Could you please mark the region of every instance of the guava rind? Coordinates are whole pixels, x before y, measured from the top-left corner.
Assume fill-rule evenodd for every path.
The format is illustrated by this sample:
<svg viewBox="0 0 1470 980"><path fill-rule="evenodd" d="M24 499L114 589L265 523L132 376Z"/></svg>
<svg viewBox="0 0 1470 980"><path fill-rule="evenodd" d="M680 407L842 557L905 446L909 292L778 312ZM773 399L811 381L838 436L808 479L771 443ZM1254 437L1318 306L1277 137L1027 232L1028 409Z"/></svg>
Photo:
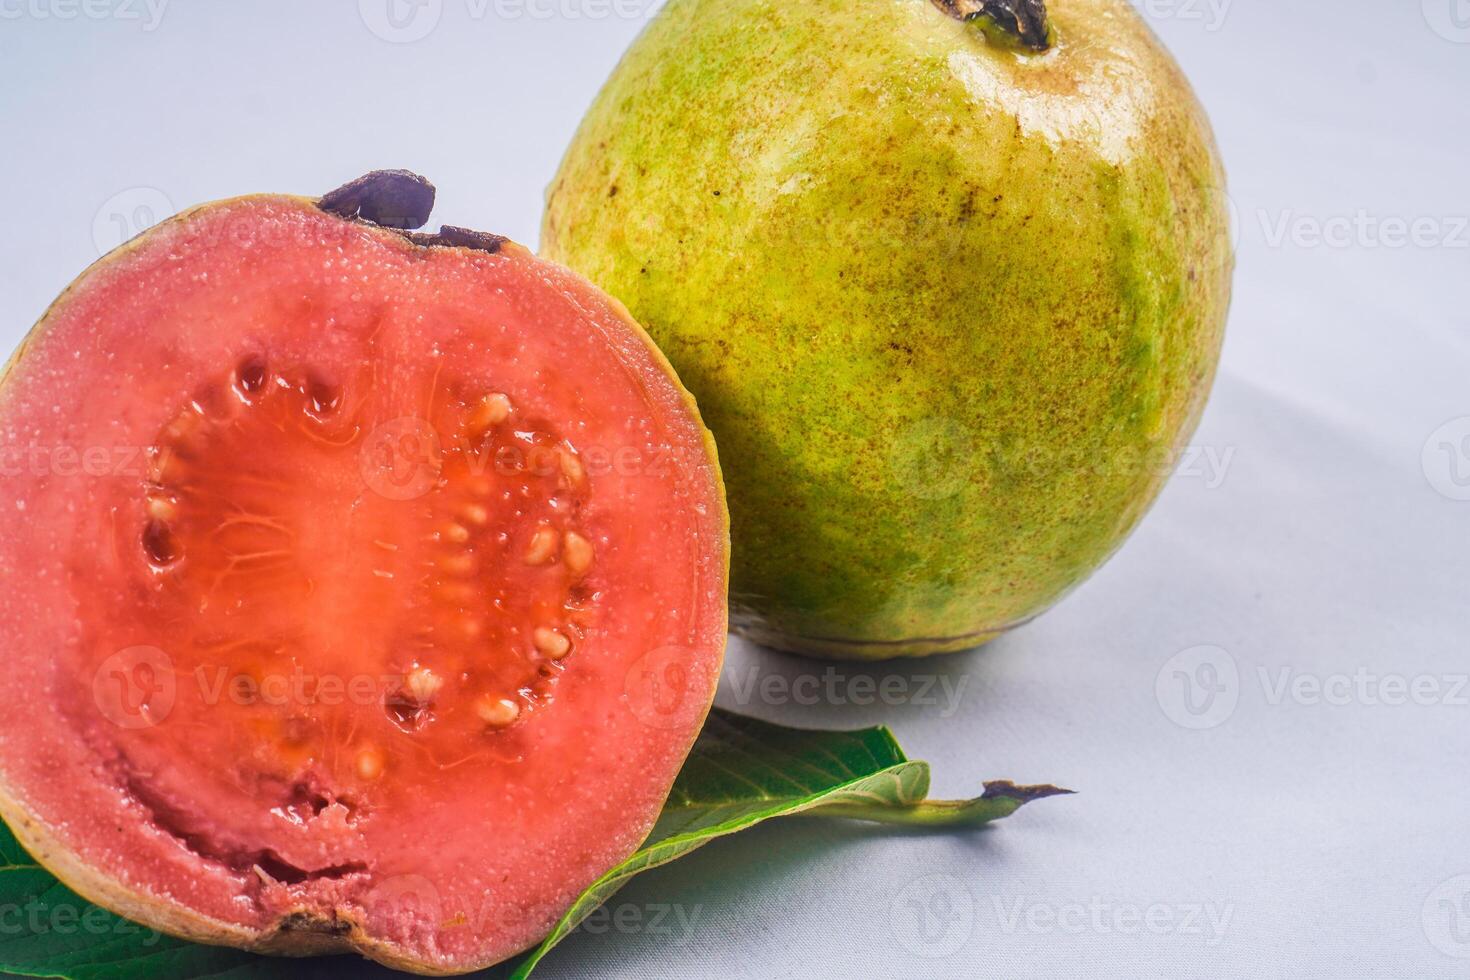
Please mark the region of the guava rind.
<svg viewBox="0 0 1470 980"><path fill-rule="evenodd" d="M548 190L542 249L620 297L652 334L697 396L725 457L733 532L732 621L737 631L770 646L829 657L875 660L971 648L1039 614L1113 554L1156 496L1200 416L1221 345L1233 265L1223 173L1206 118L1179 69L1131 7L1120 0L1053 0L1053 49L1035 56L995 45L927 0L891 0L841 9L747 0L671 0L629 51L591 107Z"/></svg>

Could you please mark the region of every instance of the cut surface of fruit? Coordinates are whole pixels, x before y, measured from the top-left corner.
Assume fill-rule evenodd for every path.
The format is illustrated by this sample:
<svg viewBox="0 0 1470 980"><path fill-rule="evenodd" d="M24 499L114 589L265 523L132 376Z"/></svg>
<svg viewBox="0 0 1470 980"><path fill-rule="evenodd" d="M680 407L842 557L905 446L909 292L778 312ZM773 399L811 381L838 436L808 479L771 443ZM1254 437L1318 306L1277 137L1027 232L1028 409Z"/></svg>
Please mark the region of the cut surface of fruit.
<svg viewBox="0 0 1470 980"><path fill-rule="evenodd" d="M11 665L0 679L0 810L37 857L80 893L142 922L191 938L290 953L356 949L384 962L425 972L459 972L502 960L541 938L586 885L636 847L650 827L712 701L724 643L727 525L714 449L685 390L624 309L576 276L496 237L447 228L437 237L388 230L356 217L393 210L366 186L352 200L254 196L202 206L152 230L92 267L50 310L12 362L0 393L1 504L10 516L0 528L0 637Z"/></svg>

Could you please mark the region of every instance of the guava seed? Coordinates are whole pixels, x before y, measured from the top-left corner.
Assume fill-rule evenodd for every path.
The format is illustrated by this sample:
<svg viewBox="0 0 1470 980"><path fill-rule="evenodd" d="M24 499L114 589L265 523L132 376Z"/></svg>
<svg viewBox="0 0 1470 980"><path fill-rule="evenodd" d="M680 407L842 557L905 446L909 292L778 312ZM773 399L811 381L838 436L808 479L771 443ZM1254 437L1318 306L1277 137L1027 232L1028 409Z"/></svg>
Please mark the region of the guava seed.
<svg viewBox="0 0 1470 980"><path fill-rule="evenodd" d="M564 538L563 545L563 558L568 569L576 576L582 576L590 569L594 556L593 544L584 536L574 531L568 531Z"/></svg>
<svg viewBox="0 0 1470 980"><path fill-rule="evenodd" d="M430 702L444 684L444 679L426 667L421 666L409 671L406 680L407 688L416 701L423 703Z"/></svg>
<svg viewBox="0 0 1470 980"><path fill-rule="evenodd" d="M380 750L370 745L359 752L356 759L356 766L357 774L364 780L375 780L382 774L384 766L384 759Z"/></svg>
<svg viewBox="0 0 1470 980"><path fill-rule="evenodd" d="M570 652L571 642L565 635L555 630L545 627L538 627L533 632L533 644L540 653L554 660L562 659Z"/></svg>
<svg viewBox="0 0 1470 980"><path fill-rule="evenodd" d="M493 698L485 694L475 701L476 714L486 724L495 728L503 728L513 723L519 716L521 710L518 701L506 698Z"/></svg>

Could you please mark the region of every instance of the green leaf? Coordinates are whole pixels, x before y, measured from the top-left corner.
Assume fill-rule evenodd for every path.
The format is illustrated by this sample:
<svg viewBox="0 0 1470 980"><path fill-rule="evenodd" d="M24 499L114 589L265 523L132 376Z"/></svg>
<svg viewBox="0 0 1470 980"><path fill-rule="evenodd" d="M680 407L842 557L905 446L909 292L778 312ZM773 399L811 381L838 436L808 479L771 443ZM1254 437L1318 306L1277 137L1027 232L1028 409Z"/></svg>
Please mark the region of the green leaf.
<svg viewBox="0 0 1470 980"><path fill-rule="evenodd" d="M238 950L194 944L163 935L119 917L76 896L25 854L6 829L0 847L9 862L0 868L0 968L12 974L40 977L63 977L75 980L134 980L164 976L188 980L210 977L250 980L275 976L265 958Z"/></svg>
<svg viewBox="0 0 1470 980"><path fill-rule="evenodd" d="M718 837L782 816L837 817L934 828L972 828L1006 816L1030 800L1067 791L1048 786L1022 787L1003 781L985 783L984 795L966 801L930 801L928 764L907 759L889 731L883 727L841 732L806 731L770 724L715 709L699 737L651 834L633 855L601 877L577 901L540 945L511 963L484 972L480 977L526 978L545 955L634 875L677 859ZM0 824L0 969L18 975L76 980L130 980L164 976L180 980L389 976L392 972L351 956L298 960L268 958L228 948L197 945L160 934L116 916L76 896L32 860Z"/></svg>
<svg viewBox="0 0 1470 980"><path fill-rule="evenodd" d="M968 801L929 801L929 764L908 760L887 727L835 732L786 728L717 709L713 710L652 832L637 852L598 879L574 904L541 945L519 960L511 980L524 979L544 955L633 876L683 856L714 839L780 816L835 816L890 823L973 828L1008 815L1030 800L1069 791L1050 786L1020 787L1006 781L986 782L984 795Z"/></svg>

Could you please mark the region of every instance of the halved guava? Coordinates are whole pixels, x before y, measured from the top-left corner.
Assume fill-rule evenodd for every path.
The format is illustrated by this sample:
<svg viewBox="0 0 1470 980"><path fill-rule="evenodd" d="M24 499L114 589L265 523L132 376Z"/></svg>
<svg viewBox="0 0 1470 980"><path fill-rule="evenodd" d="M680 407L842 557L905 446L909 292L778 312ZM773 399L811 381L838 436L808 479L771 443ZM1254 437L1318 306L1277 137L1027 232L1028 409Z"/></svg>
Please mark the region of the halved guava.
<svg viewBox="0 0 1470 980"><path fill-rule="evenodd" d="M61 296L26 340L0 386L0 649L0 813L37 858L80 894L139 922L187 938L291 955L350 950L416 972L458 973L499 961L540 940L580 892L645 838L711 704L726 636L727 519L713 446L688 393L624 308L579 277L495 236L447 227L434 236L405 231L426 219L434 189L409 173L381 171L319 199L261 194L201 206L156 227L95 264Z"/></svg>

